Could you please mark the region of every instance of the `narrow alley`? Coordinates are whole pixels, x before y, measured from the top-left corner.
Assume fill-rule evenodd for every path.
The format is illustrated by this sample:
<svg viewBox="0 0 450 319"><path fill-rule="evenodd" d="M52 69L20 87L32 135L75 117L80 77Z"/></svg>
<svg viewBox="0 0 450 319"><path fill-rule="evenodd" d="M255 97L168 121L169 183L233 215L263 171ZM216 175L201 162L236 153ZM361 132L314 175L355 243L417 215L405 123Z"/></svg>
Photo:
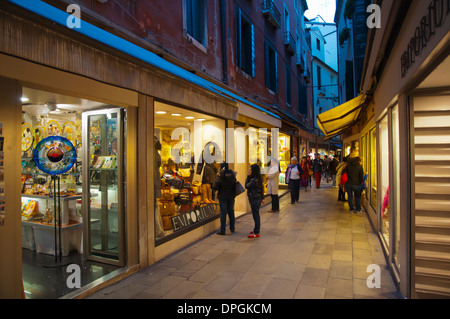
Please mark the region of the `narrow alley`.
<svg viewBox="0 0 450 319"><path fill-rule="evenodd" d="M247 238L248 233L253 229L253 220L250 213L239 218L236 223L236 232L231 234L227 229L227 236L219 236L214 233L161 260L147 268L93 294L87 298L126 299L130 298L157 299L325 299L396 299L400 297L387 266L380 242L365 213L361 215L349 214L348 203L337 201L337 189L326 183L319 189L301 190L299 203L291 206L289 193L280 199L281 213L269 213L270 205L261 208L261 237L256 239ZM368 288L367 281L372 272L367 272L367 267L372 264L380 265L380 288Z"/></svg>

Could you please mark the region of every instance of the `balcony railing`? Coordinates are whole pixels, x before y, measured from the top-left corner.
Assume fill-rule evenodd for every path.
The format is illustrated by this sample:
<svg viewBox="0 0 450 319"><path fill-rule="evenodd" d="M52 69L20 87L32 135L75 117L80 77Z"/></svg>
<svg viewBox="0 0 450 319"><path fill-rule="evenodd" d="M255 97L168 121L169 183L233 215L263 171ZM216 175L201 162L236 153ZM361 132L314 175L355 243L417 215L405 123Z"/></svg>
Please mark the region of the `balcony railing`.
<svg viewBox="0 0 450 319"><path fill-rule="evenodd" d="M291 55L293 55L295 54L296 46L296 42L290 32L286 31L284 35L284 43L288 51Z"/></svg>
<svg viewBox="0 0 450 319"><path fill-rule="evenodd" d="M266 18L274 27L278 29L281 28L281 15L277 8L272 0L264 0L262 4L261 5L262 12Z"/></svg>

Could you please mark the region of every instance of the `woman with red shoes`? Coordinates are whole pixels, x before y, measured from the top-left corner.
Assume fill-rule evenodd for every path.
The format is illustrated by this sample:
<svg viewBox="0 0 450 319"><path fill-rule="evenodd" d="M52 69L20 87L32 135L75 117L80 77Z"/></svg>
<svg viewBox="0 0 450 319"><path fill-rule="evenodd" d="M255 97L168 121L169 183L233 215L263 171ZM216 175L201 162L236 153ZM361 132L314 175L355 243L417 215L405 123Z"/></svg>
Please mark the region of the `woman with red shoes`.
<svg viewBox="0 0 450 319"><path fill-rule="evenodd" d="M247 238L255 238L260 237L260 219L259 210L262 203L264 203L264 191L262 177L260 171L260 167L256 164L252 164L248 172L248 175L245 182L245 187L247 190L247 194L250 204L253 218L255 224L254 229Z"/></svg>

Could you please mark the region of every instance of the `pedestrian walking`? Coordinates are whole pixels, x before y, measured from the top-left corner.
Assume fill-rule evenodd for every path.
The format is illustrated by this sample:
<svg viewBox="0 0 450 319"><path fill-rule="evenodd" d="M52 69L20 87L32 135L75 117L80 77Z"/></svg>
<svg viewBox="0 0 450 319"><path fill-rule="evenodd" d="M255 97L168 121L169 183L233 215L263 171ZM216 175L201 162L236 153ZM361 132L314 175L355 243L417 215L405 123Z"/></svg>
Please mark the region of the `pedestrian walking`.
<svg viewBox="0 0 450 319"><path fill-rule="evenodd" d="M336 176L336 183L339 189L338 196L338 201L346 201L345 196L345 185L342 185L341 182L341 177L344 169L346 168L347 162L348 157L344 157L342 162L337 166L336 171L337 171Z"/></svg>
<svg viewBox="0 0 450 319"><path fill-rule="evenodd" d="M279 173L280 173L278 160L274 159L271 159L271 164L267 177L268 180L267 185L267 192L271 197L272 205L271 209L272 208L269 212L275 212L273 213L279 212L279 197L278 193L279 187Z"/></svg>
<svg viewBox="0 0 450 319"><path fill-rule="evenodd" d="M323 161L320 157L320 154L316 154L316 158L313 161L312 168L315 176L316 188L320 188L321 178L322 178L323 166Z"/></svg>
<svg viewBox="0 0 450 319"><path fill-rule="evenodd" d="M329 165L329 172L331 176L332 180L332 187L336 187L336 182L337 168L340 163L339 162L336 157L333 157Z"/></svg>
<svg viewBox="0 0 450 319"><path fill-rule="evenodd" d="M216 178L212 187L214 191L218 191L217 196L219 201L220 213L220 230L216 233L219 235L225 235L226 222L226 218L228 214L229 220L229 227L232 234L235 230L235 213L234 208L236 193L235 191L237 182L236 177L237 172L230 170L228 163L224 162L220 164L220 170Z"/></svg>
<svg viewBox="0 0 450 319"><path fill-rule="evenodd" d="M301 163L302 164L300 164L303 171L303 173L301 176L300 182L300 186L305 188L305 192L307 191L308 183L309 179L310 181L310 176L311 176L309 172L311 171L311 165L306 156L303 156Z"/></svg>
<svg viewBox="0 0 450 319"><path fill-rule="evenodd" d="M248 172L248 175L245 182L245 187L247 190L247 194L250 204L253 218L255 224L254 229L247 238L255 238L260 237L260 219L259 210L262 203L264 203L263 196L264 198L264 191L260 169L260 167L256 164L252 164Z"/></svg>
<svg viewBox="0 0 450 319"><path fill-rule="evenodd" d="M291 158L291 163L287 166L285 181L289 188L291 196L291 204L294 204L299 201L300 187L300 180L301 176L303 173L302 167L298 164L296 156Z"/></svg>
<svg viewBox="0 0 450 319"><path fill-rule="evenodd" d="M363 169L361 165L361 158L358 156L349 160L347 165L343 172L347 172L348 179L346 184L346 188L348 196L348 202L350 210L350 213L361 213L361 186L363 182L364 174ZM355 197L356 212L353 203L353 197Z"/></svg>

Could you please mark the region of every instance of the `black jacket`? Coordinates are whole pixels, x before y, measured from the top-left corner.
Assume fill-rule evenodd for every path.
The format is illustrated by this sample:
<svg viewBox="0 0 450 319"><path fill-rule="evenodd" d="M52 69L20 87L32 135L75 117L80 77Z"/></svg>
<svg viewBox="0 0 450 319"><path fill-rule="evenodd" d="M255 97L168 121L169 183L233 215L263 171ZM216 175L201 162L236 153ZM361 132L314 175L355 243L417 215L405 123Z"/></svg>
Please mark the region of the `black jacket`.
<svg viewBox="0 0 450 319"><path fill-rule="evenodd" d="M264 197L264 188L261 179L256 177L248 176L247 177L245 183L245 188L247 189L247 193L249 200L262 200Z"/></svg>
<svg viewBox="0 0 450 319"><path fill-rule="evenodd" d="M330 162L329 166L329 170L331 175L336 175L337 173L337 167L339 164L339 162L336 158L332 158L334 159Z"/></svg>
<svg viewBox="0 0 450 319"><path fill-rule="evenodd" d="M228 172L221 172L215 179L214 183L212 187L213 189L218 191L218 199L221 200L227 200L235 198L236 183L237 181L235 175L235 173L231 170L226 171Z"/></svg>
<svg viewBox="0 0 450 319"><path fill-rule="evenodd" d="M361 185L363 181L364 176L364 172L362 167L357 160L350 159L347 165L343 172L347 172L348 179L347 182L348 185Z"/></svg>

